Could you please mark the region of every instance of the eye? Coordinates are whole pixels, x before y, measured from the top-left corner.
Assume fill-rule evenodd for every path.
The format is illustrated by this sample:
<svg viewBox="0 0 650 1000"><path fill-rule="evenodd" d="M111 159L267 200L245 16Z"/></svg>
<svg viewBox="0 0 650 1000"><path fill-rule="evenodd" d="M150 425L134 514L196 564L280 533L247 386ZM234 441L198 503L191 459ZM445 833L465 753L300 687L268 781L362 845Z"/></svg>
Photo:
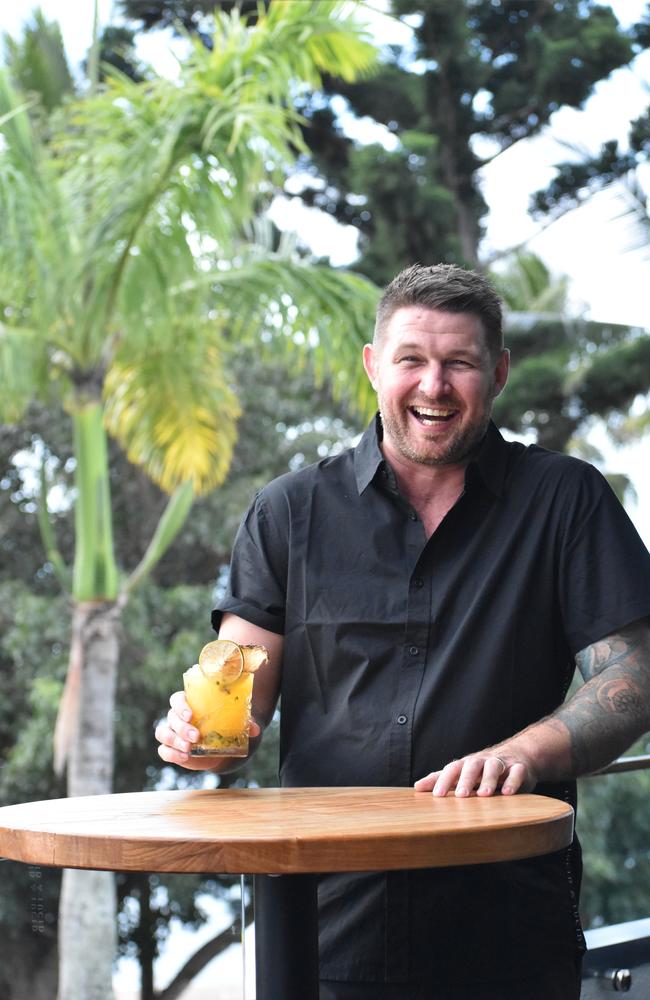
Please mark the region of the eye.
<svg viewBox="0 0 650 1000"><path fill-rule="evenodd" d="M447 363L447 365L454 368L463 370L466 369L471 369L476 366L472 363L464 359L450 359Z"/></svg>

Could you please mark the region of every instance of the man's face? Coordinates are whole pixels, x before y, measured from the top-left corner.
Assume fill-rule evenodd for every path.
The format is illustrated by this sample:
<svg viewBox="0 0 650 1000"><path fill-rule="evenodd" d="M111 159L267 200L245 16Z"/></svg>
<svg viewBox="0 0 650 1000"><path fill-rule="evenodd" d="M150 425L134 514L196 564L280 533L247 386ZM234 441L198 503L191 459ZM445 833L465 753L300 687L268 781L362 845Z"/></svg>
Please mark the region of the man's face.
<svg viewBox="0 0 650 1000"><path fill-rule="evenodd" d="M473 314L455 313L415 306L398 309L390 319L378 345L366 345L364 349L364 367L377 394L384 430L383 450L388 460L393 455L421 465L457 465L467 461L487 430L493 401L506 383L509 359L508 351L503 351L496 360L489 355L481 321Z"/></svg>

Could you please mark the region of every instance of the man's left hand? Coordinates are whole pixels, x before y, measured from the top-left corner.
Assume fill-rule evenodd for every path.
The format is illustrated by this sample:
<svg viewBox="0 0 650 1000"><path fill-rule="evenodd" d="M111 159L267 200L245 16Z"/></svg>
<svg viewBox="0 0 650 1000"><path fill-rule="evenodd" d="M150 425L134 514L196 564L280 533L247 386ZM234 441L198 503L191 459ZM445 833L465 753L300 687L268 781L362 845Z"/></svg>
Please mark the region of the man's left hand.
<svg viewBox="0 0 650 1000"><path fill-rule="evenodd" d="M432 791L435 796L444 796L455 789L455 796L507 794L532 791L538 781L553 782L571 780L581 775L596 772L624 751L650 727L650 622L644 619L632 623L619 631L606 636L578 653L576 660L585 681L569 701L558 707L554 712L511 737L481 751L450 762L444 767L418 780L414 786L416 791Z"/></svg>
<svg viewBox="0 0 650 1000"><path fill-rule="evenodd" d="M478 796L489 796L499 793L506 795L531 791L537 783L538 779L529 761L523 759L519 753L516 757L504 747L473 754L453 761L440 770L431 773L415 782L415 791L431 791L435 796L443 797L453 789L457 797L467 797L475 791Z"/></svg>

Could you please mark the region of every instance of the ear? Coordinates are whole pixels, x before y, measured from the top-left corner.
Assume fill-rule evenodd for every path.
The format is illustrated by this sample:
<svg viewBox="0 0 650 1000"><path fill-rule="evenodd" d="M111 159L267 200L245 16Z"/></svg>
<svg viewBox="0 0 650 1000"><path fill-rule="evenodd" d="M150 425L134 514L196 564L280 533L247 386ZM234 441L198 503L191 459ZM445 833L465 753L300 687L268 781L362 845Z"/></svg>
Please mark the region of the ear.
<svg viewBox="0 0 650 1000"><path fill-rule="evenodd" d="M372 344L369 343L364 345L363 352L363 362L365 370L373 389L377 390L376 379L376 359L375 350Z"/></svg>
<svg viewBox="0 0 650 1000"><path fill-rule="evenodd" d="M494 370L494 397L498 396L502 391L506 384L509 372L510 352L508 349L504 349L501 353Z"/></svg>

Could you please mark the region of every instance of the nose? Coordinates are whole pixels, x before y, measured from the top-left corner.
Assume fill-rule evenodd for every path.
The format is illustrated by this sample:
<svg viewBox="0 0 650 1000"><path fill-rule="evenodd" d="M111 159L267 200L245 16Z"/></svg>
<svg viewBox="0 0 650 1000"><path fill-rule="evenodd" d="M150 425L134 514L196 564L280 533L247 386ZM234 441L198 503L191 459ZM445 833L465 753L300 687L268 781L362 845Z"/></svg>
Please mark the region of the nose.
<svg viewBox="0 0 650 1000"><path fill-rule="evenodd" d="M446 368L442 363L432 360L423 368L421 372L419 388L422 393L430 398L436 398L446 394L449 390L449 385Z"/></svg>

